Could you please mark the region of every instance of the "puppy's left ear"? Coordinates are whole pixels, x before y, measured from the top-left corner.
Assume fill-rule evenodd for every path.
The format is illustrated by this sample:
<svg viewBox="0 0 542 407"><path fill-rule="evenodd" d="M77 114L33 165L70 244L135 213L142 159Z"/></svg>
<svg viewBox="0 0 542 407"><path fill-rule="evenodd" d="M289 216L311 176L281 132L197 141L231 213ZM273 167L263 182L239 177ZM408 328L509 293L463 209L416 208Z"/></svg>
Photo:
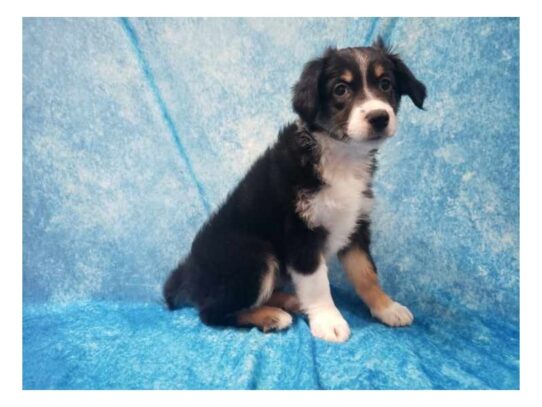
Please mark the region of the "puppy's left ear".
<svg viewBox="0 0 542 407"><path fill-rule="evenodd" d="M391 58L395 66L395 72L398 88L401 95L408 95L418 109L423 109L423 104L427 94L425 85L417 79L403 61L398 56L394 56Z"/></svg>
<svg viewBox="0 0 542 407"><path fill-rule="evenodd" d="M292 102L294 111L307 123L309 124L313 123L317 115L319 108L319 82L324 63L322 57L306 63L300 78L293 88L293 95Z"/></svg>
<svg viewBox="0 0 542 407"><path fill-rule="evenodd" d="M373 45L373 47L382 51L390 60L394 66L394 71L399 94L401 96L408 95L417 108L423 109L423 104L427 94L425 85L417 79L411 71L397 54L393 53L392 48L386 45L380 36L379 36Z"/></svg>

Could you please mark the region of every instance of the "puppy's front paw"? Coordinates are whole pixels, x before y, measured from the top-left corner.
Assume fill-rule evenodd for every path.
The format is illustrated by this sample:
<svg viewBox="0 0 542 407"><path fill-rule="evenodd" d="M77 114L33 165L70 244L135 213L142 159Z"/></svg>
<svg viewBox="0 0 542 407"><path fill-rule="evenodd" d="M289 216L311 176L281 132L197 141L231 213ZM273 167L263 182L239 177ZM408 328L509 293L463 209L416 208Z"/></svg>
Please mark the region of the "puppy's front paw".
<svg viewBox="0 0 542 407"><path fill-rule="evenodd" d="M380 310L371 310L371 314L385 324L394 327L411 325L414 319L413 315L409 309L399 303L394 301L386 307Z"/></svg>
<svg viewBox="0 0 542 407"><path fill-rule="evenodd" d="M337 308L333 307L327 307L329 308L320 309L309 314L309 322L312 335L314 336L330 342L346 342L350 336L350 329L347 322L344 319Z"/></svg>

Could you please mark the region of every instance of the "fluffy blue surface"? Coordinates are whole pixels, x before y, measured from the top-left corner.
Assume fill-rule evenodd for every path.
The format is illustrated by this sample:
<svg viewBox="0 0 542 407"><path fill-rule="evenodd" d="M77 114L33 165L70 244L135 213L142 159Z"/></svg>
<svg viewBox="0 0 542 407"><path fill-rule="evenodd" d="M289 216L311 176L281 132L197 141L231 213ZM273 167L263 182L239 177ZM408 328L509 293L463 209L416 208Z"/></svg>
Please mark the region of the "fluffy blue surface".
<svg viewBox="0 0 542 407"><path fill-rule="evenodd" d="M25 389L182 388L324 388L328 389L471 388L515 389L519 387L519 154L519 19L383 19L24 19L23 258L23 384ZM193 308L169 314L160 303L160 287L168 272L187 251L197 229L243 175L250 164L273 141L280 127L294 118L290 108L290 89L305 62L329 45L352 46L370 43L379 33L392 43L428 89L427 111L418 111L406 98L401 109L398 135L381 150L375 188L377 203L373 219L374 253L384 289L411 308L416 317L413 327L393 330L373 321L334 261L331 276L334 298L354 332L349 342L338 346L313 339L302 317L286 332L266 335L254 330L214 329L201 325Z"/></svg>

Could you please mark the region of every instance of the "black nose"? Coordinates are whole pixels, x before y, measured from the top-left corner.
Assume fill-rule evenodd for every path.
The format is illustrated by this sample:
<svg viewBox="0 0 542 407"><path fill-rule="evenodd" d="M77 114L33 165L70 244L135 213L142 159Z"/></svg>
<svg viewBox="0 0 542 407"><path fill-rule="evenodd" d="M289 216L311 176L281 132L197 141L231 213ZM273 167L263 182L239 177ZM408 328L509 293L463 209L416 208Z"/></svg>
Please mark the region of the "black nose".
<svg viewBox="0 0 542 407"><path fill-rule="evenodd" d="M373 110L366 115L366 119L372 126L376 130L383 130L388 125L389 121L389 115L386 110L381 109L377 110Z"/></svg>

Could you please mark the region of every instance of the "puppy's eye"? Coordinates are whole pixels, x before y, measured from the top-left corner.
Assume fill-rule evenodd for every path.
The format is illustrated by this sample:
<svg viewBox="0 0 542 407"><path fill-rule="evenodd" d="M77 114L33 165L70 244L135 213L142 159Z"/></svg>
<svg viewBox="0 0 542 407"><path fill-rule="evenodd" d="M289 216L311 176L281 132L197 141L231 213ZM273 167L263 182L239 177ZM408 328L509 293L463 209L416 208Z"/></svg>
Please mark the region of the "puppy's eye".
<svg viewBox="0 0 542 407"><path fill-rule="evenodd" d="M392 84L389 78L381 78L379 82L379 87L382 91L387 92L391 90L392 88Z"/></svg>
<svg viewBox="0 0 542 407"><path fill-rule="evenodd" d="M333 89L333 94L336 96L340 97L344 96L348 93L349 89L348 86L343 83L338 83Z"/></svg>

